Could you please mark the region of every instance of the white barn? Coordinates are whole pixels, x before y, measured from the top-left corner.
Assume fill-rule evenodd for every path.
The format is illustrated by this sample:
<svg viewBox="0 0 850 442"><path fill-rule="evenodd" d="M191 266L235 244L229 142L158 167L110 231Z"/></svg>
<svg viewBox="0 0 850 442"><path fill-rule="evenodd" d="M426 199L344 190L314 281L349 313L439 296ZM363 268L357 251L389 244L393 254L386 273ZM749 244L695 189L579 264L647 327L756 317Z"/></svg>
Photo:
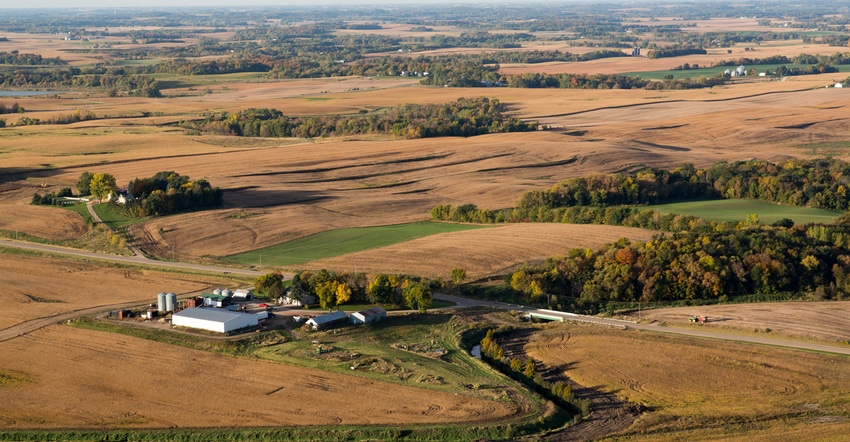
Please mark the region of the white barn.
<svg viewBox="0 0 850 442"><path fill-rule="evenodd" d="M189 308L173 314L172 317L172 325L201 329L222 333L228 333L232 331L248 327L257 326L259 317L253 314L240 313L208 308Z"/></svg>
<svg viewBox="0 0 850 442"><path fill-rule="evenodd" d="M370 309L353 313L351 314L350 319L351 324L367 324L379 321L386 318L387 314L386 310L381 307L375 307Z"/></svg>
<svg viewBox="0 0 850 442"><path fill-rule="evenodd" d="M314 330L319 330L330 327L338 323L349 320L347 315L344 311L338 310L336 311L309 319L306 323L308 325Z"/></svg>
<svg viewBox="0 0 850 442"><path fill-rule="evenodd" d="M232 297L235 300L240 301L251 300L253 297L253 292L249 289L238 289L233 292Z"/></svg>

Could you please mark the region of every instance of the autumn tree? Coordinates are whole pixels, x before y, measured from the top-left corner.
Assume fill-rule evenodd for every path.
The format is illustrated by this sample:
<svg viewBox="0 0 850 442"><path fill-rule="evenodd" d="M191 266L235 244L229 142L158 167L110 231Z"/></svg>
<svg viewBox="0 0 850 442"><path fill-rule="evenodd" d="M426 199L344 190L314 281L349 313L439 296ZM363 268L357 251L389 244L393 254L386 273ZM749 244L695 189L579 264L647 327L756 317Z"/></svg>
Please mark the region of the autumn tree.
<svg viewBox="0 0 850 442"><path fill-rule="evenodd" d="M455 285L458 285L466 278L467 274L465 269L458 267L452 270L451 275L452 273L452 278Z"/></svg>
<svg viewBox="0 0 850 442"><path fill-rule="evenodd" d="M403 294L405 304L410 308L418 310L420 313L424 313L432 303L433 299L433 294L429 285L424 282L412 282L410 281L404 285L402 294Z"/></svg>
<svg viewBox="0 0 850 442"><path fill-rule="evenodd" d="M91 194L96 197L102 202L103 198L116 191L117 188L115 176L105 173L98 173L93 175L89 186Z"/></svg>
<svg viewBox="0 0 850 442"><path fill-rule="evenodd" d="M285 290L283 284L284 276L279 272L273 272L257 277L254 281L254 287L257 293L263 294L272 299L276 299L283 295Z"/></svg>

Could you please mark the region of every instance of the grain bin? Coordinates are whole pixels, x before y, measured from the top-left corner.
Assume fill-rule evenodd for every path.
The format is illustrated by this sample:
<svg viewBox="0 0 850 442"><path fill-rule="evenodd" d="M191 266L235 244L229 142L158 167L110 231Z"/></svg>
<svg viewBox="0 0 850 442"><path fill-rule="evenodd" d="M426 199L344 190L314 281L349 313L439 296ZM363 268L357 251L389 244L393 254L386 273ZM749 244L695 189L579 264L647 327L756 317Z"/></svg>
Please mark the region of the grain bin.
<svg viewBox="0 0 850 442"><path fill-rule="evenodd" d="M232 291L228 289L223 289L220 294L223 296L227 297L231 297L232 295Z"/></svg>
<svg viewBox="0 0 850 442"><path fill-rule="evenodd" d="M176 310L177 302L177 297L175 293L171 292L166 295L166 311L174 311Z"/></svg>
<svg viewBox="0 0 850 442"><path fill-rule="evenodd" d="M217 296L222 294L222 290L220 288L216 288L213 292L213 294Z"/></svg>
<svg viewBox="0 0 850 442"><path fill-rule="evenodd" d="M159 312L163 312L167 311L166 308L166 300L167 296L165 292L162 292L157 295L157 309Z"/></svg>

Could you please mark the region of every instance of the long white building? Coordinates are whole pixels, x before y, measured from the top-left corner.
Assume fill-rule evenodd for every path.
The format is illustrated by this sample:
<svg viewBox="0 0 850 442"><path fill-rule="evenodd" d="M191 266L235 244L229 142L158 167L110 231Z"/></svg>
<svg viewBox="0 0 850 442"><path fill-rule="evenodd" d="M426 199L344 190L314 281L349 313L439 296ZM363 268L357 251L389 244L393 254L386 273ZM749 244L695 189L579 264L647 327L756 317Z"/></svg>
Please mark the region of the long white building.
<svg viewBox="0 0 850 442"><path fill-rule="evenodd" d="M248 327L257 326L259 317L253 314L233 312L210 308L188 308L176 313L172 314L172 325L177 326L181 326L206 330L222 333L227 333L236 330Z"/></svg>

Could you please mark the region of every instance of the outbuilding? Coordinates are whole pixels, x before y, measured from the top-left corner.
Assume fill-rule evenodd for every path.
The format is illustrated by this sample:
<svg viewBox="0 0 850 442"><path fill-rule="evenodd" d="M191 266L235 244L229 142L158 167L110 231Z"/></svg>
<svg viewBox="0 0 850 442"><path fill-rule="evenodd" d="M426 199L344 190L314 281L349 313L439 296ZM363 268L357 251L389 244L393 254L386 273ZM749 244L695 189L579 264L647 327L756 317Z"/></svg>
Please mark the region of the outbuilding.
<svg viewBox="0 0 850 442"><path fill-rule="evenodd" d="M234 300L239 301L245 301L253 299L253 292L248 289L238 289L233 292L232 296Z"/></svg>
<svg viewBox="0 0 850 442"><path fill-rule="evenodd" d="M347 321L348 317L344 311L339 310L309 319L306 323L314 330L322 330Z"/></svg>
<svg viewBox="0 0 850 442"><path fill-rule="evenodd" d="M237 330L258 325L258 316L253 314L230 312L222 310L205 308L189 308L173 314L172 317L172 325L207 330L222 333L227 333Z"/></svg>
<svg viewBox="0 0 850 442"><path fill-rule="evenodd" d="M200 296L203 298L203 305L208 306L219 308L226 307L229 303L231 297L228 295L212 293L204 293Z"/></svg>
<svg viewBox="0 0 850 442"><path fill-rule="evenodd" d="M357 312L351 314L350 321L353 324L367 324L377 322L387 317L387 311L381 307L375 307L370 309Z"/></svg>

